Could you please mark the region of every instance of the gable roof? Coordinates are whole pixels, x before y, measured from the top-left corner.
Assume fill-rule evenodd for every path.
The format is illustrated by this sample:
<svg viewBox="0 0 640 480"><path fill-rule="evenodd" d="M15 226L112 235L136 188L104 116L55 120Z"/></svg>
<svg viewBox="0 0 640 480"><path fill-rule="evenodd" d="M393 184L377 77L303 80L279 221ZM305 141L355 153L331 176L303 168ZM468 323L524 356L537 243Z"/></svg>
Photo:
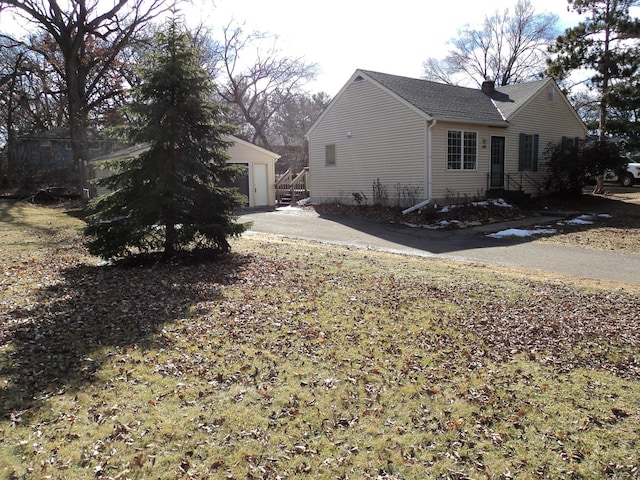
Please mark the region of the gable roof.
<svg viewBox="0 0 640 480"><path fill-rule="evenodd" d="M131 146L126 148L90 159L89 162L92 163L108 160L122 160L135 158L140 155L146 152L150 149L150 144L147 143ZM276 161L282 156L280 155L234 136L228 136L224 135L223 139L233 143L233 145L242 145L263 155L271 157Z"/></svg>
<svg viewBox="0 0 640 480"><path fill-rule="evenodd" d="M366 70L358 69L309 129L306 135L309 135L331 107L353 82L366 79L396 98L428 120L437 120L479 124L501 127L508 127L510 118L532 99L539 91L547 85L556 83L551 79L546 79L514 85L498 87L491 93L485 93L481 88L469 88ZM573 108L563 95L565 101L579 119Z"/></svg>
<svg viewBox="0 0 640 480"><path fill-rule="evenodd" d="M242 145L261 154L272 158L277 161L281 156L281 155L271 151L259 146L247 141L234 136L229 136L224 139L233 142L234 145Z"/></svg>
<svg viewBox="0 0 640 480"><path fill-rule="evenodd" d="M535 81L499 87L493 92L488 94L502 114L508 119L527 103L531 99L546 85L553 81L550 79L543 79Z"/></svg>
<svg viewBox="0 0 640 480"><path fill-rule="evenodd" d="M440 120L446 120L488 124L507 127L507 123L489 97L479 89L468 88L424 80L386 74L363 70L359 71L394 93L430 117Z"/></svg>
<svg viewBox="0 0 640 480"><path fill-rule="evenodd" d="M90 158L88 163L95 163L107 160L111 161L114 160L118 160L133 159L149 150L150 146L147 142L143 144L135 145L126 147L121 149L98 156Z"/></svg>

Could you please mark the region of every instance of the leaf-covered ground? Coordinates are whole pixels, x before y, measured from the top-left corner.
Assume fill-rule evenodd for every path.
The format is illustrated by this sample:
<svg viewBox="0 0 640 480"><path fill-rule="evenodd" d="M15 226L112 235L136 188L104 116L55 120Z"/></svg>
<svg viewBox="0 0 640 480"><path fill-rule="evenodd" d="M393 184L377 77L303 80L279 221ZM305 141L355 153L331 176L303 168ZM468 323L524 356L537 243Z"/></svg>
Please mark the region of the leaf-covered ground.
<svg viewBox="0 0 640 480"><path fill-rule="evenodd" d="M634 254L640 254L640 187L625 188L607 185L605 195L596 195L586 194L570 203L565 200L555 202L547 201L546 208L573 211L594 214L608 214L604 216L597 216L594 224L590 225L567 227L560 229L559 234L543 238L537 241L558 244L574 247Z"/></svg>
<svg viewBox="0 0 640 480"><path fill-rule="evenodd" d="M253 236L234 242L234 254L200 266L168 265L140 268L105 266L85 254L78 231L82 224L59 209L1 204L0 283L0 474L4 478L525 478L637 478L640 474L640 289L612 284L605 286L492 267L345 249Z"/></svg>

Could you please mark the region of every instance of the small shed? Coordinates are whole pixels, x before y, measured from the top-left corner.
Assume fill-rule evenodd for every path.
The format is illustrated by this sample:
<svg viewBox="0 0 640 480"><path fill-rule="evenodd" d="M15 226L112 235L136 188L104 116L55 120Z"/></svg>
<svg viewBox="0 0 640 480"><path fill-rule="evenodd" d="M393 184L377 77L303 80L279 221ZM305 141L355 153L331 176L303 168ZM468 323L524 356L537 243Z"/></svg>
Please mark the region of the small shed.
<svg viewBox="0 0 640 480"><path fill-rule="evenodd" d="M229 137L225 140L234 142L228 151L230 158L229 163L244 165L247 169L246 174L236 180L235 184L241 193L247 196L249 200L248 208L276 207L275 182L275 163L280 155L236 137ZM90 160L89 179L99 179L109 176L112 172L100 169L96 166L97 162L108 160L123 160L129 158L134 158L143 153L150 147L146 145L136 145L94 158ZM103 188L95 188L93 195L101 195L108 192Z"/></svg>

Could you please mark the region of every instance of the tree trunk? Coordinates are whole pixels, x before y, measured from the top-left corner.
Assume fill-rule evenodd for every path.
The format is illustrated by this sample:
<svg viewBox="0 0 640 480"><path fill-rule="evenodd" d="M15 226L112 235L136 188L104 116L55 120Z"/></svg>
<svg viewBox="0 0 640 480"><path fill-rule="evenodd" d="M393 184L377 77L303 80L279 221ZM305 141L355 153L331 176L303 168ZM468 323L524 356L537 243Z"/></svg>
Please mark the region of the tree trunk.
<svg viewBox="0 0 640 480"><path fill-rule="evenodd" d="M610 79L611 65L611 55L610 51L611 33L611 21L609 21L611 13L609 7L609 3L607 3L607 24L604 33L604 48L602 62L600 69L602 76L601 98L599 110L599 141L603 143L606 140L607 116L608 99L607 98ZM600 194L604 194L604 172L599 172L597 179L597 183L593 193Z"/></svg>
<svg viewBox="0 0 640 480"><path fill-rule="evenodd" d="M77 112L77 118L71 121L71 141L74 165L78 176L78 186L79 192L83 199L88 199L87 192L89 188L87 171L88 167L88 147L87 120L83 116L82 112ZM73 109L71 108L70 117L73 118Z"/></svg>
<svg viewBox="0 0 640 480"><path fill-rule="evenodd" d="M81 60L74 55L74 52L68 52L65 59L66 64L67 90L67 94L69 109L70 133L74 164L78 177L78 192L84 199L88 198L87 193L89 188L87 171L88 165L88 154L89 150L88 141L88 118L86 92L86 78L87 74L81 64Z"/></svg>
<svg viewBox="0 0 640 480"><path fill-rule="evenodd" d="M170 259L174 256L176 252L177 236L176 227L172 219L171 221L167 221L165 228L165 238L163 256L166 259Z"/></svg>
<svg viewBox="0 0 640 480"><path fill-rule="evenodd" d="M605 93L608 87L609 79L606 73L603 77L603 95L600 103L599 116L599 141L603 143L606 139L605 131L606 127L607 113L607 103L605 99ZM597 177L597 181L596 186L593 192L595 194L604 194L604 172L600 172Z"/></svg>

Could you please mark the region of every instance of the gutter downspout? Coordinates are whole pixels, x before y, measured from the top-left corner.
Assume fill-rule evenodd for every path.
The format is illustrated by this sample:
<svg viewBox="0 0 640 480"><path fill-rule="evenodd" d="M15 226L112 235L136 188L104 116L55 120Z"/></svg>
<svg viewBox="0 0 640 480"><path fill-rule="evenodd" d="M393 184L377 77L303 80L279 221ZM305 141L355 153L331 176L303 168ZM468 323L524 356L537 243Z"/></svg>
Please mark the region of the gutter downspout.
<svg viewBox="0 0 640 480"><path fill-rule="evenodd" d="M407 214L419 209L425 206L431 202L432 198L432 131L433 127L437 124L437 120L434 118L429 125L428 129L427 138L427 173L428 177L427 188L427 199L402 211L403 214Z"/></svg>

